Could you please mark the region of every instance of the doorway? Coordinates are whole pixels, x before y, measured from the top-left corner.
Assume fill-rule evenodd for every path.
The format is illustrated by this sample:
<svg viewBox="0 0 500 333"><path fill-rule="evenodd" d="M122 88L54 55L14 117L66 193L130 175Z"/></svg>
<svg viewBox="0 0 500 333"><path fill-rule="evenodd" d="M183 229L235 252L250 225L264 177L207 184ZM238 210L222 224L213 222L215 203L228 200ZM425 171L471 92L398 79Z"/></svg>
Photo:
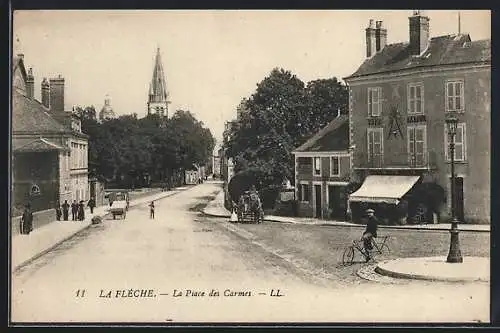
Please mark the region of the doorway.
<svg viewBox="0 0 500 333"><path fill-rule="evenodd" d="M347 206L347 202L346 187L337 185L328 185L328 201L329 199L328 205L330 209L331 213L330 218L337 220L345 220L346 216Z"/></svg>
<svg viewBox="0 0 500 333"><path fill-rule="evenodd" d="M322 186L320 185L314 185L315 195L315 216L313 217L320 218L322 217L322 203L321 190Z"/></svg>

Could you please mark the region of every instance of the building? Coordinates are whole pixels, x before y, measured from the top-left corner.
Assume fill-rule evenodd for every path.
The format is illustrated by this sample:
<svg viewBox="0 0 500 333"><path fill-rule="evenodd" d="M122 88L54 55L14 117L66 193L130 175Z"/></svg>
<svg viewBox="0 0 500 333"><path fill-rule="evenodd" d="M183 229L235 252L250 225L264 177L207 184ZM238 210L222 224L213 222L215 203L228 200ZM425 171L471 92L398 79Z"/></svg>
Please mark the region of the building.
<svg viewBox="0 0 500 333"><path fill-rule="evenodd" d="M350 172L349 131L349 116L339 114L335 119L304 143L293 151L295 159L295 196L298 202L298 212L299 216L341 220L345 220L347 212L347 201Z"/></svg>
<svg viewBox="0 0 500 333"><path fill-rule="evenodd" d="M212 173L216 175L218 177L220 177L222 173L221 170L222 161L221 161L223 153L223 148L218 148L220 149L215 149L216 155L215 153L212 157Z"/></svg>
<svg viewBox="0 0 500 333"><path fill-rule="evenodd" d="M430 20L422 11L415 11L409 18L409 42L398 43L386 45L387 31L379 21L370 20L366 33L367 55L361 66L349 77L344 78L349 87L350 140L353 147L353 166L352 181L360 188L349 196L349 200L354 220L358 219L366 207L374 207L385 223L397 222L401 223L446 221L449 217L451 202L450 190L451 186L450 157L445 119L450 113L458 114L459 122L455 143L457 216L466 223L490 223L490 132L491 92L491 40L472 41L468 34L460 33L430 38Z"/></svg>
<svg viewBox="0 0 500 333"><path fill-rule="evenodd" d="M14 216L26 202L31 202L34 211L53 211L57 202L88 199L88 170L87 166L88 136L81 132L81 126L80 119L70 111L64 111L64 78L59 76L48 81L44 78L41 84L42 94L42 102L37 101L34 97L34 79L31 67L27 73L24 63L24 57L21 53L13 61L12 122L12 207Z"/></svg>
<svg viewBox="0 0 500 333"><path fill-rule="evenodd" d="M112 107L111 106L111 102L109 96L106 96L104 102L104 104L99 114L98 118L100 122L111 119L115 118L116 116Z"/></svg>
<svg viewBox="0 0 500 333"><path fill-rule="evenodd" d="M154 114L158 115L162 118L168 118L168 105L170 102L168 99L168 95L164 72L160 54L160 50L158 47L156 53L152 79L150 83L147 106L147 115Z"/></svg>

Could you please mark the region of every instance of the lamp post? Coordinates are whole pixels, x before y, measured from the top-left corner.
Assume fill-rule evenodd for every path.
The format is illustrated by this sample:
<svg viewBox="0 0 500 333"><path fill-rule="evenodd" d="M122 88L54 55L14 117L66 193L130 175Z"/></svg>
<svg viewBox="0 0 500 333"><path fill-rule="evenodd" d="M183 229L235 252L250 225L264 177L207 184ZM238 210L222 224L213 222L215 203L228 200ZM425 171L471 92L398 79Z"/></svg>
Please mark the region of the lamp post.
<svg viewBox="0 0 500 333"><path fill-rule="evenodd" d="M455 150L455 138L457 130L458 120L455 114L450 114L446 119L446 124L448 132L449 140L449 145L451 161L451 227L450 232L451 236L450 243L450 247L447 259L447 263L462 263L463 259L461 253L459 240L458 219L456 215L455 180L454 160Z"/></svg>

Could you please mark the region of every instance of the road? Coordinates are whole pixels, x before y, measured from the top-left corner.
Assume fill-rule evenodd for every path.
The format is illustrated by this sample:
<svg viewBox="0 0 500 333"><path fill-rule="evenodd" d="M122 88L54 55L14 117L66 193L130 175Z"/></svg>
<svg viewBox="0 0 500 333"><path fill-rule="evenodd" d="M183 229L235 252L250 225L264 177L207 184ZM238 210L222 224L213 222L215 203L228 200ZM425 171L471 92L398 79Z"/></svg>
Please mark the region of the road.
<svg viewBox="0 0 500 333"><path fill-rule="evenodd" d="M387 284L365 281L359 278L326 277L272 252L274 244L280 249L279 239L263 247L228 230L222 221L201 216L196 210L213 197L220 189L219 185L205 183L156 202L156 219L149 219L147 204L130 210L125 220L106 220L103 224L91 227L12 275L12 321L17 322L293 322L432 322L469 322L489 320L489 284L461 284L423 283ZM277 236L272 226L266 225L267 233ZM312 239L304 238L296 240L306 242Z"/></svg>

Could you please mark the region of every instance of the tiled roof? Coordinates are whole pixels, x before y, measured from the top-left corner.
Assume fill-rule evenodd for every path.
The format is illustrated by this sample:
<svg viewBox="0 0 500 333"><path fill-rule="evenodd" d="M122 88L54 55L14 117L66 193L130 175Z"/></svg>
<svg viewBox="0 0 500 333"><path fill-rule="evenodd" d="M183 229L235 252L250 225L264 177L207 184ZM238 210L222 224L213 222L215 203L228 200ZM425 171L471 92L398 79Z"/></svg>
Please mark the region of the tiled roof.
<svg viewBox="0 0 500 333"><path fill-rule="evenodd" d="M59 150L68 150L68 148L63 147L52 142L44 138L41 137L27 143L23 143L19 141L13 141L13 152L39 152Z"/></svg>
<svg viewBox="0 0 500 333"><path fill-rule="evenodd" d="M347 115L340 115L323 128L307 141L296 149L293 151L298 152L311 152L347 150L349 147L349 124Z"/></svg>
<svg viewBox="0 0 500 333"><path fill-rule="evenodd" d="M416 56L410 55L408 47L410 43L399 43L386 45L383 49L372 57L365 60L358 70L345 79L386 72L389 72L420 67L427 67L441 65L461 64L468 63L491 62L491 39L485 40L471 41L469 34L460 34L458 35L450 35L435 37L431 39L428 48L424 51L422 55Z"/></svg>
<svg viewBox="0 0 500 333"><path fill-rule="evenodd" d="M13 133L41 133L48 132L55 133L53 132L66 133L70 130L64 126L52 117L44 106L36 100L28 97L22 93L16 90L13 90L12 111L12 127Z"/></svg>

